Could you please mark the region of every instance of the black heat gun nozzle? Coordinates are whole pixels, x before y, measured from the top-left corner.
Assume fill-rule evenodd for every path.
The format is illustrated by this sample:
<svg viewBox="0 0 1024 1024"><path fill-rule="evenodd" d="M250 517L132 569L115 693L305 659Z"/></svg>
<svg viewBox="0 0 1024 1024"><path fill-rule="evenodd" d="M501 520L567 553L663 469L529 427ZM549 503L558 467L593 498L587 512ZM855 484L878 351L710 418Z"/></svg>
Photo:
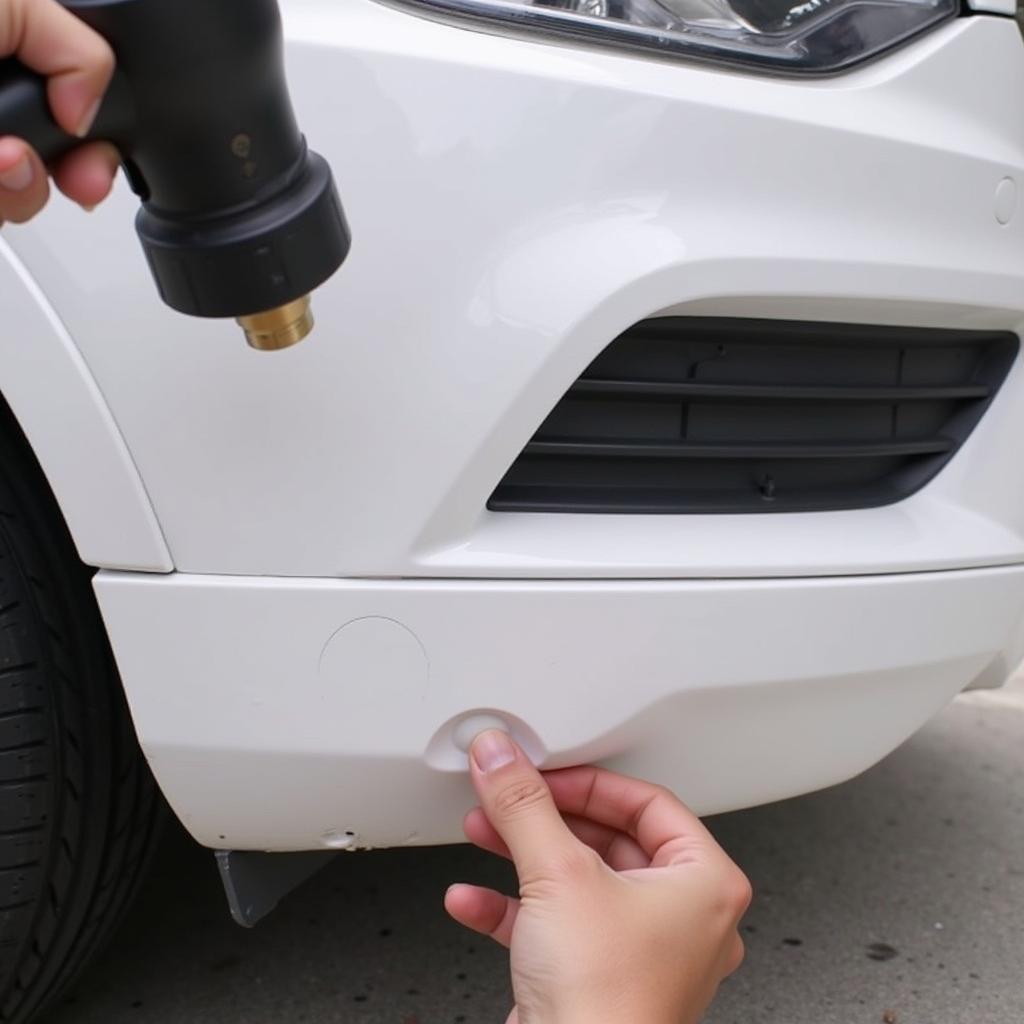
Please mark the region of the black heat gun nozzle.
<svg viewBox="0 0 1024 1024"><path fill-rule="evenodd" d="M88 138L110 140L119 150L129 182L142 203L135 226L162 299L172 308L195 317L237 317L250 344L259 349L282 349L304 338L312 327L308 295L334 273L348 254L350 236L328 163L307 148L296 122L284 75L280 13L275 0L62 0L65 6L107 39L117 57L117 69ZM20 136L35 148L45 162L54 161L83 141L63 132L53 119L47 101L45 80L12 59L0 61L0 135Z"/></svg>

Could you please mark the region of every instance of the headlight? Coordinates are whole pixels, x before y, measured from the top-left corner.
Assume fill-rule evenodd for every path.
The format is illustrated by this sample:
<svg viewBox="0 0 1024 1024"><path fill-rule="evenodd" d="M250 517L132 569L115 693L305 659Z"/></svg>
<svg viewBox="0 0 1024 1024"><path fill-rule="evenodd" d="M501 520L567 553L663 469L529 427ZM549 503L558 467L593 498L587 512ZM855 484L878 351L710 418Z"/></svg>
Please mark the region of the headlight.
<svg viewBox="0 0 1024 1024"><path fill-rule="evenodd" d="M774 71L819 74L841 70L895 46L927 28L958 14L959 0L413 0L418 5L575 37L656 51L666 55L687 56Z"/></svg>

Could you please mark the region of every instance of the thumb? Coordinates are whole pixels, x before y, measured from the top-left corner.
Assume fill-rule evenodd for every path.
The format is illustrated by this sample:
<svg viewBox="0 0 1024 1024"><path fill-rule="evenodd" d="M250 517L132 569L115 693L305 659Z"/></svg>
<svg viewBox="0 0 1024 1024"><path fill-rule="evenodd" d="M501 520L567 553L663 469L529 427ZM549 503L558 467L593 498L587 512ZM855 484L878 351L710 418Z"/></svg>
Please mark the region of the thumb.
<svg viewBox="0 0 1024 1024"><path fill-rule="evenodd" d="M510 737L500 730L492 729L478 735L470 748L470 770L473 783L486 816L508 847L521 882L542 875L559 853L578 844L558 811L546 781Z"/></svg>
<svg viewBox="0 0 1024 1024"><path fill-rule="evenodd" d="M113 72L114 56L106 40L54 0L5 0L0 18L0 56L14 55L24 64L48 77L49 100L56 119L67 132L81 136L88 131Z"/></svg>

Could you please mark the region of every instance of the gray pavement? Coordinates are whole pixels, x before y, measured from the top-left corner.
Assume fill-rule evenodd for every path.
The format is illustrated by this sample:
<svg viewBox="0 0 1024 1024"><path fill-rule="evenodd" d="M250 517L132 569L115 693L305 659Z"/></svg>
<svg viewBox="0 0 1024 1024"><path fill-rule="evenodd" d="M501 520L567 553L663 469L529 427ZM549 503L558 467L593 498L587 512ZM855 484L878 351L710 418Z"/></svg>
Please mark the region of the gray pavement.
<svg viewBox="0 0 1024 1024"><path fill-rule="evenodd" d="M712 820L714 832L754 881L757 899L746 922L747 963L724 987L708 1024L880 1024L1021 1024L1024 1020L1024 684L1010 690L963 696L906 745L863 777L829 791ZM165 842L149 884L111 947L47 1024L381 1024L502 1023L509 1004L503 953L446 921L439 900L450 880L465 879L509 886L506 867L465 847L343 856L252 933L230 924L211 857L174 831Z"/></svg>

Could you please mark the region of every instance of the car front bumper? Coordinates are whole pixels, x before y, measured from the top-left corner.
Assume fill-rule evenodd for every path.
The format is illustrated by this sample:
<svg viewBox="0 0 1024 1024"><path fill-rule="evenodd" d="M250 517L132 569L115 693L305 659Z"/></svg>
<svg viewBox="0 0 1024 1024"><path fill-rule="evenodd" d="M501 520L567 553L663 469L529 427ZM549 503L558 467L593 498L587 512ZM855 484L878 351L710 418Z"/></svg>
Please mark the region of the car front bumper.
<svg viewBox="0 0 1024 1024"><path fill-rule="evenodd" d="M473 800L454 729L465 717L483 713L502 717L538 764L551 768L595 759L673 787L702 814L767 802L844 780L866 768L903 741L966 684L999 685L1023 652L1024 568L840 578L712 581L327 581L100 573L95 583L145 751L169 801L198 840L216 848L286 850L447 842L461 838L460 819Z"/></svg>

